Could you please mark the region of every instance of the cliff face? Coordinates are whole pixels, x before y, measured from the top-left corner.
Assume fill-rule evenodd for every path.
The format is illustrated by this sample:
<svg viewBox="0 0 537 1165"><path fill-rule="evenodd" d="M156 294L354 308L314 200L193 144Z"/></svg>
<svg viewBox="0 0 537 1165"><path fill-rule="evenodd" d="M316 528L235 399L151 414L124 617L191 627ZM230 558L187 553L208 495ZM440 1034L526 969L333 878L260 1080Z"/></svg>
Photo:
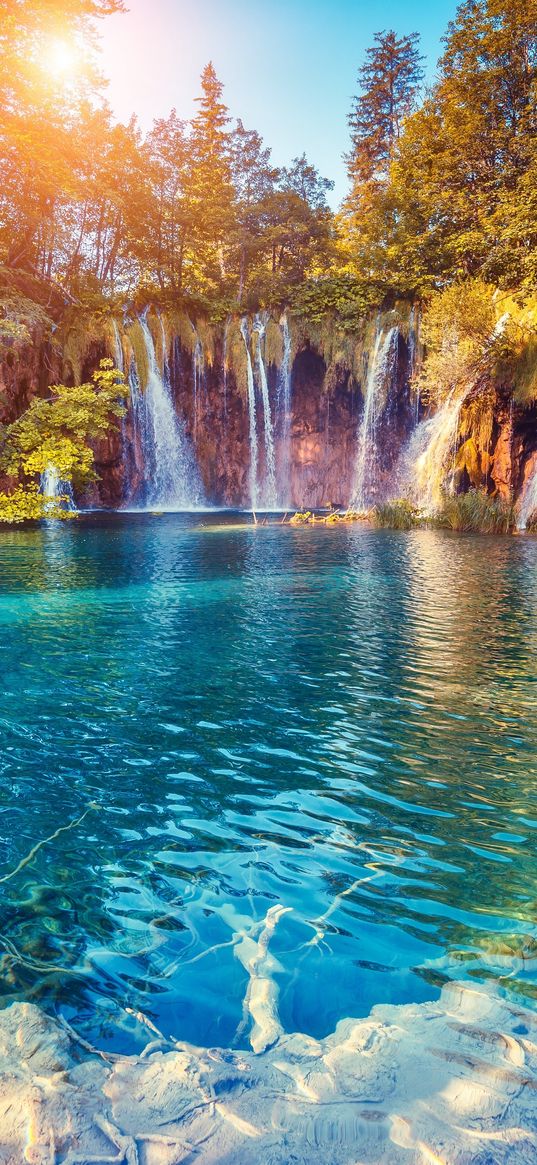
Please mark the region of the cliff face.
<svg viewBox="0 0 537 1165"><path fill-rule="evenodd" d="M9 347L0 348L0 423L7 425L23 413L34 396L45 395L48 386L61 378L63 361L61 353L45 336L41 329L36 328L31 343L22 344L16 343Z"/></svg>
<svg viewBox="0 0 537 1165"><path fill-rule="evenodd" d="M288 359L286 368L281 320L264 320L261 339L254 320L248 320L246 341L239 321L206 331L198 323L166 317L163 331L165 350L161 349L155 317L149 317L158 360L163 376L165 368L175 408L201 476L206 502L239 509L252 505L252 477L256 482L257 508L313 508L331 505L347 506L352 499L361 422L374 353L375 326L365 327L357 337L338 338L333 329L310 329L299 321L289 321ZM381 497L416 417L411 388L412 353L409 335L402 329L398 337L393 363L380 389L382 397L375 433L375 482L371 495ZM143 501L144 459L132 407L120 435L115 434L95 453L101 482L88 499L94 504L110 506ZM144 354L136 351L140 340L127 331L122 337L122 357L125 368L136 366L140 381L144 376ZM248 356L253 380L248 391ZM275 489L270 497L271 462ZM266 380L266 397L262 389L263 376ZM286 402L284 379L289 383Z"/></svg>
<svg viewBox="0 0 537 1165"><path fill-rule="evenodd" d="M94 447L98 480L80 500L83 505L113 507L167 504L155 480L169 418L162 406L172 407L189 464L196 466L206 504L235 508L280 509L349 506L360 496L368 506L389 497L412 494L416 469L404 462L414 444L428 473L441 477L456 467L451 480L457 490L479 485L504 496L524 494L537 470L537 406L516 406L509 386L498 388L487 419L470 400L457 415L455 431L441 445L446 464L439 463L428 435L428 414L416 399L412 379L420 353L414 314L407 306L362 322L354 335L340 332L332 320L313 326L292 317L235 319L213 326L180 312L148 312L144 318L102 316L68 322L59 328L54 346L37 332L31 344L5 352L0 365L0 422L9 423L54 382L76 383L89 378L102 357L112 357L130 383L127 415L120 427ZM188 505L188 481L179 496Z"/></svg>

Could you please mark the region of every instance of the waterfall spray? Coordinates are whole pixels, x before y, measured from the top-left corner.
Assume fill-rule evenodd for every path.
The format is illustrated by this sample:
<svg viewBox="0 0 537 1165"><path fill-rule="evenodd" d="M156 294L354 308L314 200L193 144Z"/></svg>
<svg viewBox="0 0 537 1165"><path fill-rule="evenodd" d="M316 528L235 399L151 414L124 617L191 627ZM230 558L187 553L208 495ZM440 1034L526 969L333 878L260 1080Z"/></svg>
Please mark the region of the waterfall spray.
<svg viewBox="0 0 537 1165"><path fill-rule="evenodd" d="M40 482L40 491L45 499L44 509L46 513L58 508L71 512L76 511L71 483L60 479L59 472L55 466L50 463L41 475Z"/></svg>
<svg viewBox="0 0 537 1165"><path fill-rule="evenodd" d="M377 446L377 428L383 406L383 395L388 377L392 378L397 359L399 331L396 325L384 330L380 327L380 316L377 325L375 342L368 369L364 399L364 409L359 434L352 507L362 513L374 498L376 484L378 451Z"/></svg>
<svg viewBox="0 0 537 1165"><path fill-rule="evenodd" d="M468 393L452 391L434 415L419 423L412 436L405 454L401 475L404 493L411 497L420 510L430 514L441 505L443 492L452 485L461 409Z"/></svg>
<svg viewBox="0 0 537 1165"><path fill-rule="evenodd" d="M194 343L192 353L193 398L193 411L194 415L193 428L194 440L196 441L199 426L200 400L201 393L205 380L205 363L202 343L195 326L191 321L191 325L194 337Z"/></svg>
<svg viewBox="0 0 537 1165"><path fill-rule="evenodd" d="M518 525L519 529L525 529L529 520L537 511L537 461L532 471L525 484L521 495L518 516Z"/></svg>
<svg viewBox="0 0 537 1165"><path fill-rule="evenodd" d="M275 509L277 505L276 472L273 423L271 413L269 391L263 352L266 323L261 317L257 315L254 325L254 329L257 334L257 364L263 409L264 429L265 465L265 479L262 490L262 505L269 509Z"/></svg>
<svg viewBox="0 0 537 1165"><path fill-rule="evenodd" d="M153 340L146 313L139 317L145 347L148 370L147 386L142 390L135 360L131 365L129 376L135 437L139 442L142 450L144 470L144 481L142 503L146 508L161 508L173 510L189 509L203 504L203 493L198 472L191 453L183 426L176 414L171 392L166 340L163 320L159 316L159 323L162 330L163 368L159 369Z"/></svg>
<svg viewBox="0 0 537 1165"><path fill-rule="evenodd" d="M292 342L287 313L283 312L280 321L283 343L283 357L279 373L278 388L278 410L282 419L281 428L281 462L278 477L278 502L285 509L291 502L291 407L292 379L291 356Z"/></svg>
<svg viewBox="0 0 537 1165"><path fill-rule="evenodd" d="M250 349L248 322L245 316L241 321L241 333L245 344L247 368L247 383L249 418L250 467L249 481L250 485L250 503L253 511L257 511L258 497L257 478L258 474L257 431L255 386Z"/></svg>

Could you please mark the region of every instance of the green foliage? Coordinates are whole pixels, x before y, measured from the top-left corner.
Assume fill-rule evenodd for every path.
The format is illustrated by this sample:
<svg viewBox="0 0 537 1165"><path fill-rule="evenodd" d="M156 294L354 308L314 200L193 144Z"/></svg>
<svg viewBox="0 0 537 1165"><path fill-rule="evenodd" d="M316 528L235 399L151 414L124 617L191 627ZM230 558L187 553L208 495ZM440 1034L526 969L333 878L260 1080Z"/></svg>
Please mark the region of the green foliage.
<svg viewBox="0 0 537 1165"><path fill-rule="evenodd" d="M0 472L19 481L23 478L34 479L52 465L56 468L61 479L81 485L95 478L93 467L94 455L90 443L104 436L110 428L125 412L122 400L124 393L122 374L115 369L111 360L104 360L93 376L92 382L72 388L63 385L53 386L49 400L35 398L22 417L2 430L0 446ZM32 484L29 497L34 493Z"/></svg>
<svg viewBox="0 0 537 1165"><path fill-rule="evenodd" d="M320 324L327 316L336 315L342 328L348 330L356 330L357 322L370 312L372 307L378 304L382 297L373 286L349 275L329 275L318 279L305 280L293 293L289 304L293 313L310 322Z"/></svg>
<svg viewBox="0 0 537 1165"><path fill-rule="evenodd" d="M52 329L52 321L48 315L40 306L17 289L15 280L9 277L5 270L0 268L0 349L17 349L30 342L33 331L40 331L42 335L48 338Z"/></svg>
<svg viewBox="0 0 537 1165"><path fill-rule="evenodd" d="M437 80L420 108L409 113L416 91L409 43L408 104L394 126L389 98L389 70L378 52L385 33L368 52L368 65L362 72L362 93L350 118L354 141L348 161L353 185L341 226L351 269L398 293L426 294L451 282L477 276L500 287L537 288L537 141L535 133L535 81L537 73L537 0L466 0L449 26Z"/></svg>
<svg viewBox="0 0 537 1165"><path fill-rule="evenodd" d="M361 187L373 181L380 181L385 177L405 119L415 106L418 92L423 79L422 58L419 51L419 35L415 33L398 38L393 30L375 34L373 46L366 50L366 62L359 71L360 94L354 98L353 107L348 120L351 131L351 150L347 160L350 178L354 185L351 199L359 201Z"/></svg>
<svg viewBox="0 0 537 1165"><path fill-rule="evenodd" d="M408 499L399 499L376 506L372 511L370 516L375 526L382 528L387 528L399 530L408 530L423 524L420 512Z"/></svg>
<svg viewBox="0 0 537 1165"><path fill-rule="evenodd" d="M487 388L495 379L499 365L505 353L504 323L501 316L501 305L497 303L494 289L478 279L454 284L431 297L424 312L421 327L421 339L427 352L417 382L421 398L438 406L453 392L462 394L473 388Z"/></svg>
<svg viewBox="0 0 537 1165"><path fill-rule="evenodd" d="M471 489L467 493L445 497L441 507L434 517L434 524L455 531L494 534L503 534L512 532L516 525L516 508L512 502L497 496L490 496L483 490Z"/></svg>

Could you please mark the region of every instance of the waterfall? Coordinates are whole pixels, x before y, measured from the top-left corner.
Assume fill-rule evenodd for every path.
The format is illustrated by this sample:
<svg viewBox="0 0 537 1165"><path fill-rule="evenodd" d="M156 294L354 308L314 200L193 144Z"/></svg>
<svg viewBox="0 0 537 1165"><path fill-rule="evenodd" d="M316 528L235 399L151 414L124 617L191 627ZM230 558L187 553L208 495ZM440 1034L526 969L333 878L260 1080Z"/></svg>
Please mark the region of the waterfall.
<svg viewBox="0 0 537 1165"><path fill-rule="evenodd" d="M49 464L41 475L40 482L40 492L46 500L44 507L45 513L59 508L69 512L76 512L71 482L61 480L56 466Z"/></svg>
<svg viewBox="0 0 537 1165"><path fill-rule="evenodd" d="M139 319L144 341L148 370L147 386L142 391L135 360L131 365L129 376L133 414L135 440L139 441L143 457L144 477L142 504L147 508L182 510L203 505L203 493L198 473L183 426L176 414L171 392L166 340L163 321L159 314L159 321L162 332L163 362L162 373L158 366L154 343L145 312Z"/></svg>
<svg viewBox="0 0 537 1165"><path fill-rule="evenodd" d="M257 334L257 364L263 409L264 427L265 473L265 478L262 489L262 504L264 508L275 509L277 505L276 472L273 422L271 413L268 384L263 354L263 341L265 336L266 324L258 315L253 326Z"/></svg>
<svg viewBox="0 0 537 1165"><path fill-rule="evenodd" d="M524 486L520 499L518 517L518 529L525 529L529 519L537 510L537 462L533 470Z"/></svg>
<svg viewBox="0 0 537 1165"><path fill-rule="evenodd" d="M411 389L414 388L414 423L416 427L419 423L420 403L421 405L419 384L413 384L417 369L420 325L420 317L419 312L413 304L410 314L408 343L409 365L409 378Z"/></svg>
<svg viewBox="0 0 537 1165"><path fill-rule="evenodd" d="M112 326L114 341L113 345L114 353L114 360L115 366L119 371L124 372L124 357L120 331L116 320L112 318Z"/></svg>
<svg viewBox="0 0 537 1165"><path fill-rule="evenodd" d="M407 493L419 508L426 513L431 513L441 504L442 496L447 484L448 488L453 478L460 414L467 393L452 391L437 412L431 417L419 423L412 436L406 451L401 475L403 483L403 492Z"/></svg>
<svg viewBox="0 0 537 1165"><path fill-rule="evenodd" d="M200 397L201 391L205 382L205 365L203 347L195 325L191 322L194 339L192 354L193 396L193 411L194 415L193 428L194 440L196 440L199 425Z"/></svg>
<svg viewBox="0 0 537 1165"><path fill-rule="evenodd" d="M249 481L250 485L250 497L251 509L255 512L257 508L258 496L257 476L258 472L257 433L255 387L249 340L248 321L244 317L241 321L241 333L245 344L247 368L247 383L249 418L250 467Z"/></svg>
<svg viewBox="0 0 537 1165"><path fill-rule="evenodd" d="M378 320L376 337L368 368L364 398L364 407L358 440L358 449L355 473L352 507L360 512L365 511L375 496L377 469L377 426L384 407L384 392L389 375L391 381L397 358L399 332L397 326L392 326L384 331Z"/></svg>
<svg viewBox="0 0 537 1165"><path fill-rule="evenodd" d="M283 356L279 374L278 389L278 410L282 419L281 428L281 462L278 477L278 502L284 508L289 506L291 498L291 407L292 375L291 358L292 342L287 313L283 312L280 321L283 343Z"/></svg>

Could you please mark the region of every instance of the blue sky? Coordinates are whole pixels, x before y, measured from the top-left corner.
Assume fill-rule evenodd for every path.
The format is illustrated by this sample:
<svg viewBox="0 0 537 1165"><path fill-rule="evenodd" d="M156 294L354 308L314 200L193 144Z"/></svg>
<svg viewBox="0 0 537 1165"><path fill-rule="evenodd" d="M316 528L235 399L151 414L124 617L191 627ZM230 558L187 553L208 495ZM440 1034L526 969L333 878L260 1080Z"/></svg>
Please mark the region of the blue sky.
<svg viewBox="0 0 537 1165"><path fill-rule="evenodd" d="M281 166L302 152L336 185L332 199L335 206L345 194L346 180L342 156L348 145L346 118L356 86L356 72L375 32L392 28L400 35L419 30L429 79L433 78L441 47L440 40L456 10L456 0L386 0L381 4L368 0L184 0L128 0L129 14L107 18L102 27L103 70L110 80L108 98L117 116L124 120L135 111L145 129L154 117L165 116L173 106L185 119L192 115L202 67L211 59L225 87L225 99L234 117L241 117L247 128L256 128L271 147L275 163Z"/></svg>

